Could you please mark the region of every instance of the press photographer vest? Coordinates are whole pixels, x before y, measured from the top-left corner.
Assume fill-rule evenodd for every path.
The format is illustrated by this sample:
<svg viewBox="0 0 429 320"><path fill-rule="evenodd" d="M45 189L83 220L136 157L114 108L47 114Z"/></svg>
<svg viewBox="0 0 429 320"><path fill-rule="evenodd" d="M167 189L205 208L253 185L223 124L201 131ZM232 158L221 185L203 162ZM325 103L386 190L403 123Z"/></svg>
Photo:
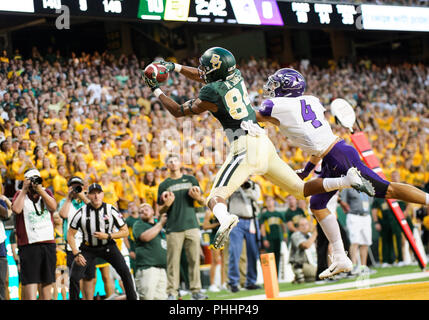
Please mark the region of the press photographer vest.
<svg viewBox="0 0 429 320"><path fill-rule="evenodd" d="M39 242L54 240L54 227L51 214L44 203L41 197L39 199L35 204L26 194L25 198L23 211L24 225L28 240L28 244Z"/></svg>

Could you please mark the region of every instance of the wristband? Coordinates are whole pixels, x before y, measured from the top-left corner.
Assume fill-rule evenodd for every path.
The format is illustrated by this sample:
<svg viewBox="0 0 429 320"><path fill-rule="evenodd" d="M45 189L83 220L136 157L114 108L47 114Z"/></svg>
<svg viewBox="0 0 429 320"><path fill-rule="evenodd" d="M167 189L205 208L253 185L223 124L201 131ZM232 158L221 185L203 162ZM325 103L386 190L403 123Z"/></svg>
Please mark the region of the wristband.
<svg viewBox="0 0 429 320"><path fill-rule="evenodd" d="M158 98L159 98L160 95L164 93L163 92L160 88L156 88L153 92L157 99Z"/></svg>
<svg viewBox="0 0 429 320"><path fill-rule="evenodd" d="M112 236L109 232L108 235L107 240L112 240Z"/></svg>
<svg viewBox="0 0 429 320"><path fill-rule="evenodd" d="M304 172L309 173L315 168L315 164L313 164L313 163L309 161L309 163L308 161L304 169Z"/></svg>
<svg viewBox="0 0 429 320"><path fill-rule="evenodd" d="M176 63L174 64L175 68L174 66L174 71L180 73L181 69L182 69L182 65Z"/></svg>
<svg viewBox="0 0 429 320"><path fill-rule="evenodd" d="M74 254L74 258L75 258L82 253L80 252L78 252L75 256Z"/></svg>

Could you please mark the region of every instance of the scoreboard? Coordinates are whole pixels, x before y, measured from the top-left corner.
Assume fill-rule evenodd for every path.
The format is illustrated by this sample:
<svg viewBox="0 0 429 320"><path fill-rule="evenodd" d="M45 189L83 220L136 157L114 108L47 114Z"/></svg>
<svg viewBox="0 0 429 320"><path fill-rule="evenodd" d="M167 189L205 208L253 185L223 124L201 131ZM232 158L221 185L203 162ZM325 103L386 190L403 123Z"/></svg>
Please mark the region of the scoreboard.
<svg viewBox="0 0 429 320"><path fill-rule="evenodd" d="M280 13L276 0L142 0L139 4L139 8L137 17L144 20L159 20L192 22L213 23L244 24L255 25L284 25Z"/></svg>
<svg viewBox="0 0 429 320"><path fill-rule="evenodd" d="M349 30L380 30L403 31L418 31L429 32L429 7L416 7L343 3L296 1L256 0L14 0L0 0L0 12L11 12L27 14L48 15L58 15L65 7L72 16L115 18L113 17L137 21L178 21L187 23L220 24L302 27L315 28L331 28Z"/></svg>

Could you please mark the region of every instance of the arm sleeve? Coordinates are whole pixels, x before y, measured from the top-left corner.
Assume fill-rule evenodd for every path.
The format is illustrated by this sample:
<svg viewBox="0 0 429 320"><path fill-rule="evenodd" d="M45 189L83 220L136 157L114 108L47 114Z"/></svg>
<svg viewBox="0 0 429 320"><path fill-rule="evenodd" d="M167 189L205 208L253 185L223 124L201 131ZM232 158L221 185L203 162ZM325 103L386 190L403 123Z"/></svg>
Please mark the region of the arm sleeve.
<svg viewBox="0 0 429 320"><path fill-rule="evenodd" d="M157 203L160 205L164 204L163 203L161 196L164 191L165 191L164 189L164 185L161 183L159 186L158 190Z"/></svg>
<svg viewBox="0 0 429 320"><path fill-rule="evenodd" d="M141 234L145 232L149 227L147 224L143 223L135 223L133 226L132 233L133 231L134 238L136 242L138 241L142 241L140 239Z"/></svg>
<svg viewBox="0 0 429 320"><path fill-rule="evenodd" d="M70 228L72 228L76 230L79 229L82 215L83 209L79 209L73 217L70 223ZM86 206L82 207L85 208Z"/></svg>
<svg viewBox="0 0 429 320"><path fill-rule="evenodd" d="M111 213L113 218L114 224L118 229L125 225L125 221L123 220L122 216L118 210L113 206L111 206Z"/></svg>

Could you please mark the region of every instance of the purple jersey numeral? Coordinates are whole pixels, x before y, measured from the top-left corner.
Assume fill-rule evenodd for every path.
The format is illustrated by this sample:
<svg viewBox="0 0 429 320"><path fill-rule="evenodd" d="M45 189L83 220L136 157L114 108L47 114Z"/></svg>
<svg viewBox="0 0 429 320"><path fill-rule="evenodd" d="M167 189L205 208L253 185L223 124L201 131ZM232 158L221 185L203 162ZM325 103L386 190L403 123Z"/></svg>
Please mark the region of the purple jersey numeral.
<svg viewBox="0 0 429 320"><path fill-rule="evenodd" d="M301 112L304 122L310 121L314 128L318 128L318 127L322 126L322 124L319 120L318 121L315 113L311 108L311 106L306 104L305 100L300 100L301 104Z"/></svg>

